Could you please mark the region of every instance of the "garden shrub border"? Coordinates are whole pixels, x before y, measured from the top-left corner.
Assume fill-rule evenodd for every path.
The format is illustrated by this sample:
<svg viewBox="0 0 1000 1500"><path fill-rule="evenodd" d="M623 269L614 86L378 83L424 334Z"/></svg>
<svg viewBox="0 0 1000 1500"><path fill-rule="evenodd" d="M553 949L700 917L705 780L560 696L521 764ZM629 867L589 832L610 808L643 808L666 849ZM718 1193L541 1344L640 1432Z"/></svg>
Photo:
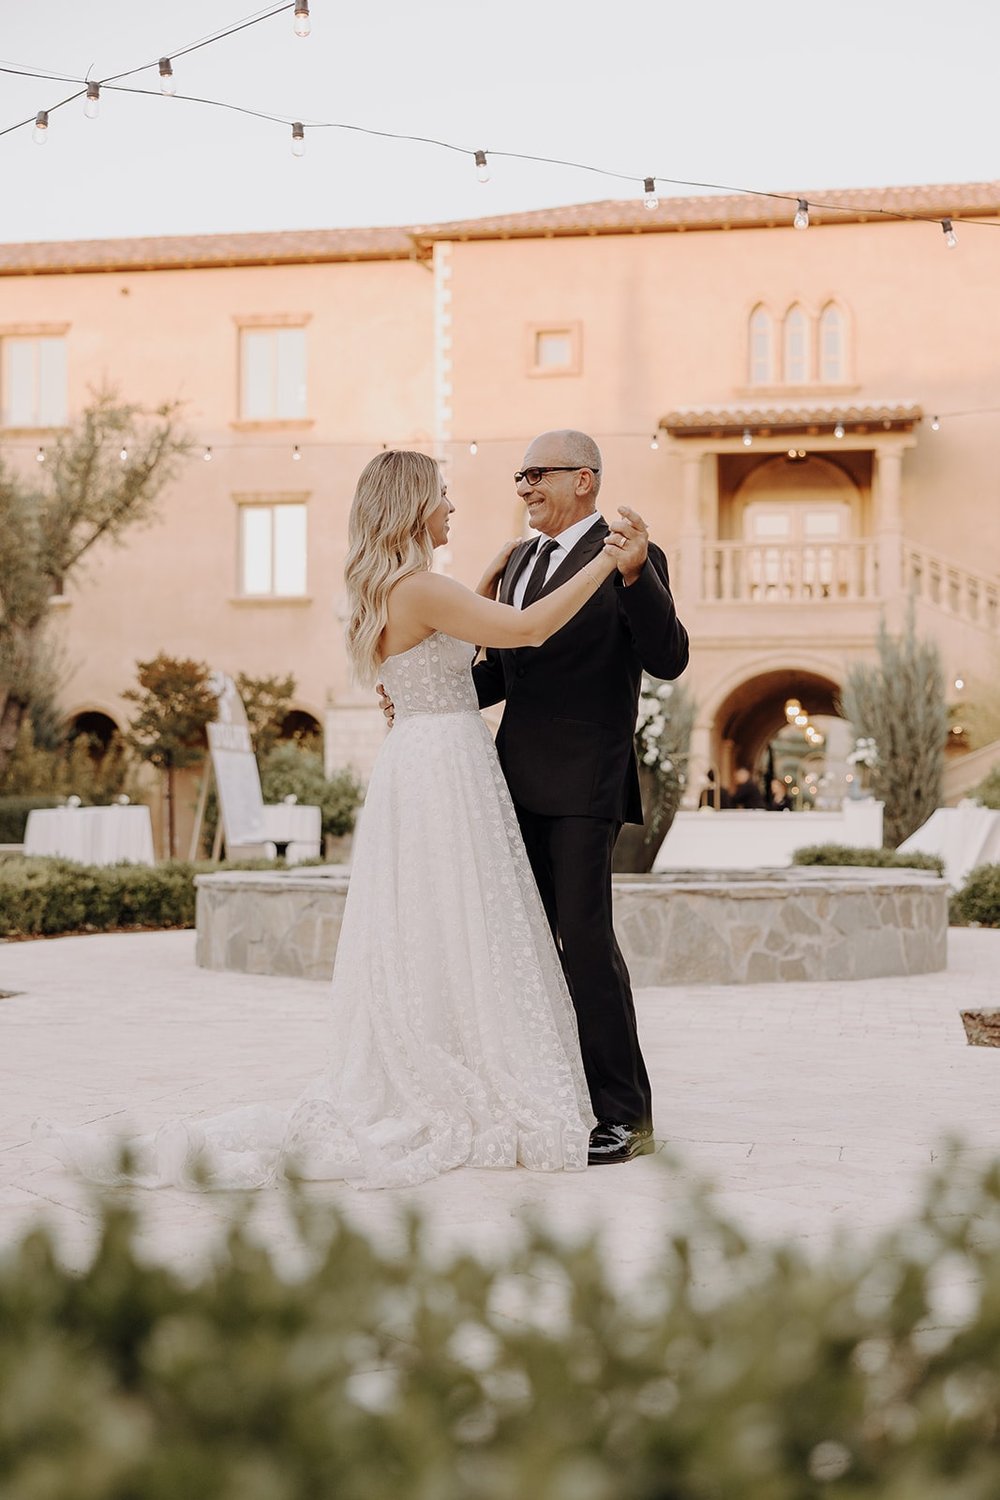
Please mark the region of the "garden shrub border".
<svg viewBox="0 0 1000 1500"><path fill-rule="evenodd" d="M195 875L228 869L271 870L287 868L284 861L237 861L224 863L171 861L154 866L127 864L88 866L49 857L20 857L0 861L0 938L13 939L108 931L190 928L195 924Z"/></svg>

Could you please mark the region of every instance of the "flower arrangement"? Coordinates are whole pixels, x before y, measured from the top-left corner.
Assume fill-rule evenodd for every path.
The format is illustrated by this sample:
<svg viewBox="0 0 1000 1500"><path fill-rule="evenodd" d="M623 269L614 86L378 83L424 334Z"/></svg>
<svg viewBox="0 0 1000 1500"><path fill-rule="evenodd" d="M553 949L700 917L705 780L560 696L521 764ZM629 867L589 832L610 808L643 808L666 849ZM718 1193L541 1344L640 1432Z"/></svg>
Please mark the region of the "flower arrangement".
<svg viewBox="0 0 1000 1500"><path fill-rule="evenodd" d="M659 681L643 673L636 721L635 740L645 815L645 827L630 825L623 830L616 851L615 870L649 871L656 853L674 818L686 785L690 737L694 718L694 702L683 686Z"/></svg>
<svg viewBox="0 0 1000 1500"><path fill-rule="evenodd" d="M847 755L846 760L848 764L874 769L879 763L878 751L876 741L870 738L856 738L854 750Z"/></svg>

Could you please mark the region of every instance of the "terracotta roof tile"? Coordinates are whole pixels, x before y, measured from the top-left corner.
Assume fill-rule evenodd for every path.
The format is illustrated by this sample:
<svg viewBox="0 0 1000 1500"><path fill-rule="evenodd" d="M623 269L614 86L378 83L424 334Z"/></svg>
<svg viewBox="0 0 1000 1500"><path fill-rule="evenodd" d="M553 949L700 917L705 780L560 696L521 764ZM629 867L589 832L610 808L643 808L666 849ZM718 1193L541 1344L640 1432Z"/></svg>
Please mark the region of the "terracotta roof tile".
<svg viewBox="0 0 1000 1500"><path fill-rule="evenodd" d="M746 193L661 198L657 210L647 210L637 196L499 216L411 227L314 230L43 242L0 245L0 275L73 273L412 258L429 255L435 241L593 235L764 227L789 224L796 194L785 201ZM879 218L879 211L930 218L1000 217L1000 182L966 184L806 192L812 224L855 222ZM850 205L842 211L817 207L821 203Z"/></svg>
<svg viewBox="0 0 1000 1500"><path fill-rule="evenodd" d="M412 237L405 229L393 228L318 230L44 242L0 245L0 275L95 271L100 272L198 267L210 267L354 260L410 258L419 253Z"/></svg>
<svg viewBox="0 0 1000 1500"><path fill-rule="evenodd" d="M795 211L797 194L784 194L785 200L753 194L726 194L660 198L657 210L646 210L637 185L635 198L608 200L502 216L415 227L412 232L418 240L503 238L674 231L788 225ZM857 222L880 217L880 209L894 215L914 215L931 219L1000 216L1000 182L968 184L801 192L810 204L811 224ZM831 205L830 210L815 206L820 203ZM846 205L840 211L831 206Z"/></svg>
<svg viewBox="0 0 1000 1500"><path fill-rule="evenodd" d="M860 405L828 404L791 407L746 407L682 408L666 414L659 421L659 428L676 437L703 435L719 432L739 433L748 428L754 431L802 431L811 428L832 428L839 423L848 428L883 426L887 428L913 425L923 419L923 409L918 403L877 403Z"/></svg>

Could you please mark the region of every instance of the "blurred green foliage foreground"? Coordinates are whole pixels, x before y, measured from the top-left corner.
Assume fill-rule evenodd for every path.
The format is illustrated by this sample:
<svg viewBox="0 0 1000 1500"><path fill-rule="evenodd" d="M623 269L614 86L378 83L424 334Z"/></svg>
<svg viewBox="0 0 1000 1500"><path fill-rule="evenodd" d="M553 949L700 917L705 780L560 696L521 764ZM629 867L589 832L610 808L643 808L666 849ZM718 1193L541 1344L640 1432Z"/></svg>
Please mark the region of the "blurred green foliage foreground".
<svg viewBox="0 0 1000 1500"><path fill-rule="evenodd" d="M429 1252L418 1221L409 1221L394 1250L379 1251L338 1217L291 1191L303 1248L294 1272L281 1273L239 1216L211 1264L186 1278L138 1257L134 1214L119 1198L107 1200L99 1246L82 1274L61 1268L47 1232L37 1229L6 1254L0 1273L0 1495L6 1500L485 1500L983 1500L1000 1496L1000 1175L995 1167L977 1176L953 1157L930 1183L924 1207L898 1232L865 1249L843 1244L808 1259L796 1247L748 1244L700 1195L690 1197L666 1174L661 1188L679 1227L660 1246L658 1267L641 1289L616 1289L594 1243L566 1247L538 1225L527 1227L522 1244L489 1267L463 1256L446 1263ZM610 1243L635 1248L623 1223L610 1231Z"/></svg>

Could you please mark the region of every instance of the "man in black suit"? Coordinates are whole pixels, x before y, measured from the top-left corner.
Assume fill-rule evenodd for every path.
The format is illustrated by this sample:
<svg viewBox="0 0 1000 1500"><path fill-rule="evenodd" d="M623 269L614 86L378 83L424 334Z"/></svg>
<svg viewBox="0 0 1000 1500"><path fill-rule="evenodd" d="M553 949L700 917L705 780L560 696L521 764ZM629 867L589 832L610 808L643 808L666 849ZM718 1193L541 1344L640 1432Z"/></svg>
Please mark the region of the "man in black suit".
<svg viewBox="0 0 1000 1500"><path fill-rule="evenodd" d="M688 662L688 636L673 607L665 555L649 538L645 524L633 510L621 506L614 526L623 536L617 574L608 579L572 620L539 648L490 649L473 670L481 708L506 700L496 743L533 870L560 953L576 1011L585 1071L598 1124L591 1136L590 1160L593 1164L624 1161L653 1150L651 1090L639 1044L629 975L612 928L612 851L623 822L643 822L633 737L642 670L665 680L678 677ZM574 430L544 432L530 444L515 480L532 528L542 534L516 547L500 580L498 599L519 608L565 581L599 553L610 528L595 506L602 479L602 455L593 439Z"/></svg>

